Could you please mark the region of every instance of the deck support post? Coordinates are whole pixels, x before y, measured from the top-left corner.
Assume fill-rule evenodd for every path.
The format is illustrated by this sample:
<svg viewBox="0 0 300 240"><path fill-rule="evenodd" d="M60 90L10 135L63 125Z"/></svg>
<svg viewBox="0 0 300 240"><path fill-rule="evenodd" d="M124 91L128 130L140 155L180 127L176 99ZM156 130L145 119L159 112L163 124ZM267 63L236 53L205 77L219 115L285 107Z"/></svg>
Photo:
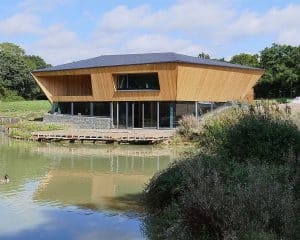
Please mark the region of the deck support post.
<svg viewBox="0 0 300 240"><path fill-rule="evenodd" d="M157 129L159 129L159 100L157 103Z"/></svg>
<svg viewBox="0 0 300 240"><path fill-rule="evenodd" d="M90 101L90 116L94 116L94 110L93 106L94 106L92 101L91 103Z"/></svg>
<svg viewBox="0 0 300 240"><path fill-rule="evenodd" d="M71 115L74 115L74 104L75 103L71 102Z"/></svg>
<svg viewBox="0 0 300 240"><path fill-rule="evenodd" d="M174 103L172 102L170 102L170 127L171 129L174 128L174 123L173 125L174 121Z"/></svg>
<svg viewBox="0 0 300 240"><path fill-rule="evenodd" d="M116 113L117 119L117 128L119 128L119 102L117 102L117 115Z"/></svg>
<svg viewBox="0 0 300 240"><path fill-rule="evenodd" d="M196 100L195 105L195 116L198 121L198 104Z"/></svg>
<svg viewBox="0 0 300 240"><path fill-rule="evenodd" d="M135 118L134 113L134 108L135 106L133 101L132 104L132 128L134 128L134 116Z"/></svg>
<svg viewBox="0 0 300 240"><path fill-rule="evenodd" d="M111 124L111 128L113 128L113 119L114 121L113 116L113 102L111 102L110 105L110 112Z"/></svg>
<svg viewBox="0 0 300 240"><path fill-rule="evenodd" d="M144 102L142 102L142 128L146 127L145 126L144 121Z"/></svg>
<svg viewBox="0 0 300 240"><path fill-rule="evenodd" d="M55 105L53 101L51 104L51 114L54 114L55 112Z"/></svg>
<svg viewBox="0 0 300 240"><path fill-rule="evenodd" d="M128 122L128 115L129 117L128 110L128 102L125 103L126 108L125 112L126 110L126 118L125 123L126 121L125 125L126 129L127 129L129 125Z"/></svg>

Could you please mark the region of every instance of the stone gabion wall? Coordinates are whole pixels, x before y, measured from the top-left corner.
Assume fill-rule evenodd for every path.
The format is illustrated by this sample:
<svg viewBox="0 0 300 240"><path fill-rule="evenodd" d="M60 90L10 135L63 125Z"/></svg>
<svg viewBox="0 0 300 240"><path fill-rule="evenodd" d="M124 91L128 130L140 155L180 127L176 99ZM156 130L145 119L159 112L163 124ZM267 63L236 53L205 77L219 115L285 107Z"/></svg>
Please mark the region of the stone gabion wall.
<svg viewBox="0 0 300 240"><path fill-rule="evenodd" d="M71 125L78 128L91 129L110 129L111 127L111 119L109 118L96 117L78 116L73 115L55 114L45 114L43 121L46 123L67 124Z"/></svg>

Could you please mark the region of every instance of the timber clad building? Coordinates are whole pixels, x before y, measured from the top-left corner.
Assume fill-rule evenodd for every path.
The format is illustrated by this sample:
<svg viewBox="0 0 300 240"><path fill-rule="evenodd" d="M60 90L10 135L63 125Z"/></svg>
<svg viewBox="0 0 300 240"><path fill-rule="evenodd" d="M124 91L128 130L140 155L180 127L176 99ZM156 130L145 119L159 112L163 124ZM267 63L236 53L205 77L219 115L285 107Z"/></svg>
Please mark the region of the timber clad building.
<svg viewBox="0 0 300 240"><path fill-rule="evenodd" d="M149 54L107 55L34 71L33 76L52 104L51 114L59 116L75 116L95 118L102 118L108 120L110 128L174 128L182 115L193 114L197 117L209 110L227 102L246 99L253 96L253 87L264 72L263 70L235 64L187 56L174 53L151 53Z"/></svg>

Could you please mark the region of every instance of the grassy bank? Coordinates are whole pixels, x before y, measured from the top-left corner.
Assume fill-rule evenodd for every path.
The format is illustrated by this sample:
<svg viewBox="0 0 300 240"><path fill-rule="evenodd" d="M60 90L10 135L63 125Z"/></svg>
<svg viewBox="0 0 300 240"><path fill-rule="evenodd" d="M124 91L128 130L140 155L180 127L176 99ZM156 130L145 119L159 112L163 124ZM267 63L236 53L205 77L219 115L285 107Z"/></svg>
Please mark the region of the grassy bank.
<svg viewBox="0 0 300 240"><path fill-rule="evenodd" d="M23 121L16 124L5 125L10 129L9 132L9 136L14 138L29 139L31 138L32 134L32 132L39 131L47 131L60 130L65 128L61 125L51 124L47 124L40 122L28 121L24 120L25 121Z"/></svg>
<svg viewBox="0 0 300 240"><path fill-rule="evenodd" d="M50 110L51 106L48 100L36 100L34 101L24 101L4 102L0 101L0 117L18 117L22 119L33 120L33 119L42 118L44 114L48 112Z"/></svg>
<svg viewBox="0 0 300 240"><path fill-rule="evenodd" d="M6 127L9 128L9 136L17 138L28 139L31 137L31 133L35 131L43 131L60 130L64 127L59 125L53 124L45 124L40 121L46 112L47 113L50 109L51 106L48 100L36 100L34 101L20 101L4 102L0 102L0 117L13 117L20 118L20 122L13 124L6 124Z"/></svg>

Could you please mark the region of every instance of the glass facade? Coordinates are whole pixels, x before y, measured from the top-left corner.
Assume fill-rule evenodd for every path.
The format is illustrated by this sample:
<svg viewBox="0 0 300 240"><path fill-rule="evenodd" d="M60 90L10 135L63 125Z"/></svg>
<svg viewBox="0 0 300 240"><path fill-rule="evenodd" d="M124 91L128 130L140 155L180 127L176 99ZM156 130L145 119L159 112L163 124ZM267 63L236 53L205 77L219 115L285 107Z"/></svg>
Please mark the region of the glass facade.
<svg viewBox="0 0 300 240"><path fill-rule="evenodd" d="M62 114L71 114L71 103L69 102L59 102L61 103L57 103L57 108L55 109L57 113Z"/></svg>
<svg viewBox="0 0 300 240"><path fill-rule="evenodd" d="M179 125L178 124L178 122L183 115L196 115L196 109L195 102L176 102L175 107L176 105L175 110L176 114L175 115L175 126ZM199 114L198 115L199 117Z"/></svg>
<svg viewBox="0 0 300 240"><path fill-rule="evenodd" d="M90 102L74 102L73 105L73 115L83 115L87 116L91 115L91 106Z"/></svg>
<svg viewBox="0 0 300 240"><path fill-rule="evenodd" d="M157 102L144 102L144 127L147 128L156 128L157 126Z"/></svg>
<svg viewBox="0 0 300 240"><path fill-rule="evenodd" d="M117 80L116 85L117 90L160 90L159 85L158 74L156 73L144 73L140 74L124 74L116 75Z"/></svg>
<svg viewBox="0 0 300 240"><path fill-rule="evenodd" d="M94 102L93 105L93 115L95 116L110 117L110 102Z"/></svg>
<svg viewBox="0 0 300 240"><path fill-rule="evenodd" d="M226 106L228 103L195 102L158 102L154 101L140 102L137 101L133 102L61 102L53 104L51 113L65 114L89 116L103 117L112 118L113 128L173 128L177 126L180 118L184 115L193 115L198 117L216 108Z"/></svg>

